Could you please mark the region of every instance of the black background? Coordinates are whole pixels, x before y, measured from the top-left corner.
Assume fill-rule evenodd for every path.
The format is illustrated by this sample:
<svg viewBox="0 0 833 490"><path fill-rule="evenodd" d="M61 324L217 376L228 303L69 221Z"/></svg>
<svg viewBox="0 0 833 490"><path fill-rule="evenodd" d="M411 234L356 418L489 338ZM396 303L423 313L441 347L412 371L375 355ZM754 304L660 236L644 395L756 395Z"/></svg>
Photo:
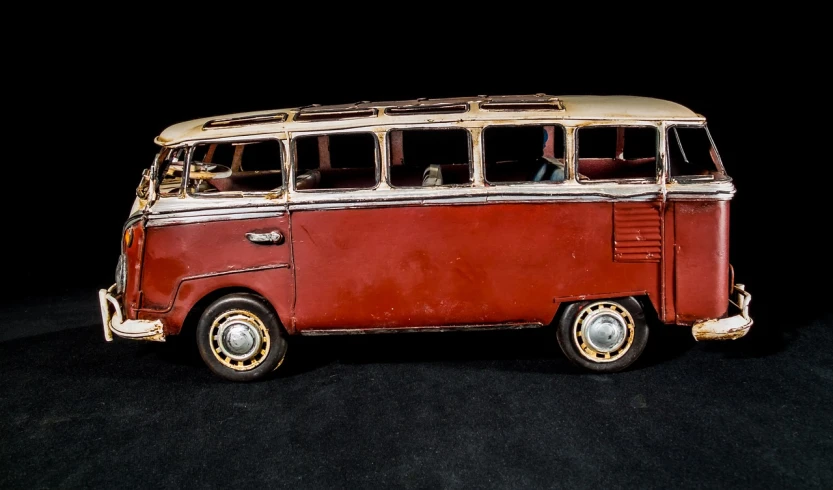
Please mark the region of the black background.
<svg viewBox="0 0 833 490"><path fill-rule="evenodd" d="M829 253L829 137L824 135L823 111L829 106L813 72L815 44L784 43L778 32L748 18L726 26L719 12L695 29L652 21L644 31L632 30L623 18L613 28L542 12L553 24L543 29L502 19L439 22L430 16L417 28L407 30L345 14L344 22L358 27L333 31L298 22L231 32L232 17L206 24L190 18L162 15L145 20L148 28L126 28L131 14L60 28L48 50L14 51L5 128L9 149L2 190L3 320L35 334L44 317L68 331L2 343L0 481L12 486L207 486L260 483L322 487L423 487L742 486L824 486L830 483L830 374ZM121 231L141 173L157 151L152 139L167 126L187 119L242 111L371 100L541 92L553 94L627 94L670 99L706 116L725 165L739 190L731 207L731 262L752 293L756 325L749 339L713 347L670 335L633 371L614 377L580 375L549 349L547 332L464 337L450 333L442 343L427 337L299 340L296 361L279 379L255 385L228 385L167 346L102 342L95 309L96 289L112 284ZM570 35L558 28L571 23L587 28ZM530 418L530 406L547 411ZM592 429L594 416L606 424ZM243 471L264 462L262 471Z"/></svg>

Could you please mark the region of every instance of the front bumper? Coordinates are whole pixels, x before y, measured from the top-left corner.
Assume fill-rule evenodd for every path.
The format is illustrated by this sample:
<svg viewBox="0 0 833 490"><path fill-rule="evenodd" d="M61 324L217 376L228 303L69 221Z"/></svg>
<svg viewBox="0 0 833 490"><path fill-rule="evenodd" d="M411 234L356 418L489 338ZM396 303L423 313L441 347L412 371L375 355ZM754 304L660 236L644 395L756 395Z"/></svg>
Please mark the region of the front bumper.
<svg viewBox="0 0 833 490"><path fill-rule="evenodd" d="M115 284L106 290L99 290L99 299L105 338L108 342L113 341L113 334L125 338L140 340L165 341L164 327L160 320L124 320L123 311L118 299L114 296Z"/></svg>
<svg viewBox="0 0 833 490"><path fill-rule="evenodd" d="M751 294L746 291L744 284L735 284L733 290L734 299L730 299L730 303L738 310L738 314L726 318L701 321L695 323L692 328L692 333L695 339L699 341L704 340L730 340L740 338L746 335L752 326L753 322L748 313L748 306L751 301Z"/></svg>

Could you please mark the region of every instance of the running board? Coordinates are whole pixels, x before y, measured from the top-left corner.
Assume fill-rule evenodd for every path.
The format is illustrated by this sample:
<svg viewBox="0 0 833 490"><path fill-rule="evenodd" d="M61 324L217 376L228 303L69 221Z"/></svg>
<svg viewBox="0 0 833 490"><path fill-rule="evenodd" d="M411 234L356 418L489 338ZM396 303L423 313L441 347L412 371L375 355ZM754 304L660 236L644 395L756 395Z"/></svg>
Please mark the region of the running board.
<svg viewBox="0 0 833 490"><path fill-rule="evenodd" d="M480 331L525 329L534 328L540 328L546 325L542 323L509 323L505 324L486 324L443 326L414 327L400 328L379 328L335 329L326 329L304 330L299 332L300 335L311 336L340 335L351 334L378 334L401 333L465 331L470 330Z"/></svg>

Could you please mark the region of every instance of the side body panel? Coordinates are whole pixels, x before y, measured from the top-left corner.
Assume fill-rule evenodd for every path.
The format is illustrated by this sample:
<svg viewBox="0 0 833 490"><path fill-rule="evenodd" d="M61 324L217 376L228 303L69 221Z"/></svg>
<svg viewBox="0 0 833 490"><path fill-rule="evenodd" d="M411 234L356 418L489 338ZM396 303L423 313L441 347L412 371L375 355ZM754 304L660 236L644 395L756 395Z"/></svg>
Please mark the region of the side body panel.
<svg viewBox="0 0 833 490"><path fill-rule="evenodd" d="M674 277L673 290L675 317L673 321L680 324L690 325L699 320L721 318L727 315L729 303L729 213L730 201L706 200L672 200L668 202L667 213L673 215L673 220L666 219L666 226L672 225L671 230L667 228L666 233L672 233L674 246Z"/></svg>
<svg viewBox="0 0 833 490"><path fill-rule="evenodd" d="M489 203L469 205L415 205L396 207L296 211L292 215L297 294L295 315L298 329L401 328L440 325L523 323L551 323L560 302L587 297L647 294L659 311L660 262L658 254L648 260L625 262L614 257L614 202L541 202L537 203ZM655 211L651 230L659 230L659 213Z"/></svg>
<svg viewBox="0 0 833 490"><path fill-rule="evenodd" d="M210 221L156 226L150 225L147 230L142 281L142 306L138 313L141 319L162 319L168 334L177 334L187 314L196 303L206 295L219 289L234 287L251 289L263 296L272 304L284 324L288 328L294 294L293 271L291 265L291 239L288 213L276 210L271 216L248 219L226 219L222 216L212 216ZM277 231L285 237L282 244L255 244L247 239L246 233L267 233Z"/></svg>

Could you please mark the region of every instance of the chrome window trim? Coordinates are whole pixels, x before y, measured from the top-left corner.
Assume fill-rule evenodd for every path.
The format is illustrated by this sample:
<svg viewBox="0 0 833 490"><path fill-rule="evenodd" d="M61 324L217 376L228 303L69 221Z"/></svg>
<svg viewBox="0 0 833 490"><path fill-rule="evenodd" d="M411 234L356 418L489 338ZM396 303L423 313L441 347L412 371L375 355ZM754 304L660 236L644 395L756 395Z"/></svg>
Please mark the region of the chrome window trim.
<svg viewBox="0 0 833 490"><path fill-rule="evenodd" d="M660 199L677 200L731 200L736 192L732 179L680 184L666 181L668 177L667 128L671 126L708 127L704 121L613 120L544 118L538 116L527 118L443 121L398 122L389 124L357 125L337 129L331 128L288 132L260 133L219 138L207 138L180 143L169 148L186 147L190 153L197 143L226 143L275 139L281 143L284 193L266 192L248 193L244 195L214 194L169 196L159 197L148 211L148 219L156 225L228 219L243 219L264 216L278 216L285 210L339 209L420 205L456 205L507 202L562 202L639 201ZM469 135L473 182L469 185L425 188L417 187L393 187L388 184L390 163L389 132L394 130L464 128ZM567 178L559 184L525 182L490 185L485 182L483 154L483 129L488 126L560 125L564 130L564 150ZM580 183L576 180L576 131L583 126L652 126L658 130L660 141L659 159L662 163L657 182L591 181ZM376 136L378 183L375 188L353 189L328 189L323 192L294 190L294 154L293 141L296 137L325 135L337 133L370 133Z"/></svg>
<svg viewBox="0 0 833 490"><path fill-rule="evenodd" d="M567 148L568 127L563 124L563 121L551 121L547 123L532 123L528 121L520 121L514 124L498 123L487 123L480 128L480 144L477 152L481 161L480 164L480 174L485 185L490 186L504 186L517 184L525 186L539 184L539 182L530 181L496 182L489 182L487 178L485 166L485 133L489 128L500 127L517 127L540 126L558 126L562 129L563 140L565 175L565 180L558 182L540 182L548 186L565 184L574 179L575 172L569 168L570 164Z"/></svg>
<svg viewBox="0 0 833 490"><path fill-rule="evenodd" d="M722 173L722 177L709 181L716 183L731 181L731 178L725 168L722 158L711 134L706 121L702 121L698 123L682 121L663 122L663 131L665 134L665 141L666 145L664 149L667 155L670 155L669 139L667 137L667 133L673 128L679 127L682 128L703 128L714 151L717 158L717 163L718 171ZM670 172L670 156L668 156L666 163L666 180L669 184L674 183L678 183L674 179ZM701 183L685 182L686 186L698 185ZM688 177L684 175L676 177Z"/></svg>
<svg viewBox="0 0 833 490"><path fill-rule="evenodd" d="M376 183L373 187L355 188L348 189L351 191L366 190L374 190L382 188L382 173L381 168L383 157L382 158L381 143L377 128L369 126L358 126L353 128L334 130L296 131L286 133L288 137L287 142L289 156L286 160L289 167L289 171L288 175L289 181L286 186L289 195L293 196L291 200L303 200L303 196L308 194L323 193L330 193L342 189L315 189L299 190L295 187L297 175L295 162L297 157L296 150L296 141L298 138L314 136L327 136L335 134L370 134L374 136L375 142L375 164Z"/></svg>
<svg viewBox="0 0 833 490"><path fill-rule="evenodd" d="M598 183L604 184L607 183L619 182L625 184L639 185L653 183L664 185L665 166L664 149L661 145L665 142L664 135L663 121L628 121L614 120L596 121L586 120L581 123L574 126L572 139L573 145L573 150L572 152L573 160L572 164L575 181L582 185L590 185ZM596 127L652 127L657 133L657 139L655 169L655 177L652 183L650 178L638 179L592 179L585 181L578 181L577 177L578 173L578 161L579 141L578 134L580 129Z"/></svg>
<svg viewBox="0 0 833 490"><path fill-rule="evenodd" d="M285 202L286 196L287 179L286 174L286 132L271 133L241 136L207 138L190 141L177 147L184 146L186 150L185 163L179 198L212 199L226 198L241 199L252 197L274 196L277 191ZM189 178L191 161L197 145L208 144L230 144L244 142L259 142L273 140L278 142L281 154L280 171L281 169L282 184L280 188L267 191L255 191L243 193L230 192L204 193L188 193L187 186Z"/></svg>

